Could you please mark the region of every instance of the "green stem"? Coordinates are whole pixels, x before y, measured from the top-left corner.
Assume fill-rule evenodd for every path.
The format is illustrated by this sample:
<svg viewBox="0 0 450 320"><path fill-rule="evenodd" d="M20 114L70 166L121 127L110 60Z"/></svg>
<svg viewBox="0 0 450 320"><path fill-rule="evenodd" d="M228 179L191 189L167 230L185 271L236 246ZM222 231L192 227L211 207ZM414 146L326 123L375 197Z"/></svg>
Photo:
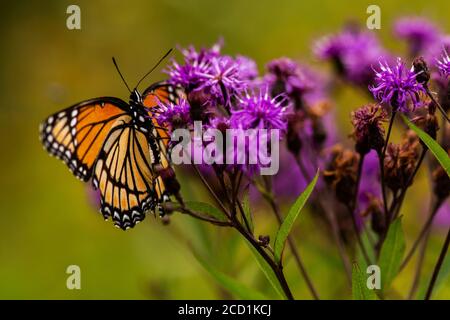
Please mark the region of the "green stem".
<svg viewBox="0 0 450 320"><path fill-rule="evenodd" d="M381 241L380 248L385 239L390 225L391 219L387 205L386 185L385 181L384 166L384 162L387 148L391 134L397 112L395 109L392 113L389 123L388 130L384 146L381 154L381 158L379 154L380 167L381 179L382 195L385 213L385 229Z"/></svg>
<svg viewBox="0 0 450 320"><path fill-rule="evenodd" d="M206 187L217 203L221 208L224 213L229 217L230 215L224 204L214 191L203 175L195 164L192 164L193 167L196 173L200 178L202 182Z"/></svg>
<svg viewBox="0 0 450 320"><path fill-rule="evenodd" d="M293 255L301 274L305 280L309 290L311 294L315 300L320 300L319 296L307 271L303 263L299 253L296 247L291 235L289 234L287 238L289 247ZM270 205L277 219L279 226L281 226L283 220L277 204L271 194L270 198L266 198Z"/></svg>
<svg viewBox="0 0 450 320"><path fill-rule="evenodd" d="M428 229L425 235L420 249L413 282L408 296L408 300L412 300L416 292L420 282L420 278L421 274L427 246L430 234L430 229Z"/></svg>
<svg viewBox="0 0 450 320"><path fill-rule="evenodd" d="M406 184L402 189L400 196L392 200L391 206L389 210L389 215L390 217L395 219L399 212L405 197L406 193L413 181L426 155L428 148L423 148L419 159L413 172L409 178Z"/></svg>
<svg viewBox="0 0 450 320"><path fill-rule="evenodd" d="M356 218L357 199L362 172L364 161L365 156L361 154L358 165L357 177L354 194L353 198L351 203L347 204L347 208L351 218L354 232L357 239L358 244L366 262L368 265L372 265L366 249L362 241L360 233L358 229ZM363 232L365 231L364 222L362 224Z"/></svg>
<svg viewBox="0 0 450 320"><path fill-rule="evenodd" d="M340 257L342 261L347 279L350 285L352 281L352 274L350 260L346 252L341 238L339 234L339 228L336 220L335 215L327 205L329 202L330 198L326 192L323 197L320 197L318 203L324 212L332 230L332 234L336 244L338 251ZM294 156L301 173L307 181L311 181L311 177L308 173L300 157L298 156Z"/></svg>
<svg viewBox="0 0 450 320"><path fill-rule="evenodd" d="M427 94L430 98L433 101L440 111L442 115L448 123L450 120L445 111L438 101L435 99L430 90L428 86L425 86L426 92Z"/></svg>
<svg viewBox="0 0 450 320"><path fill-rule="evenodd" d="M233 225L227 221L222 221L212 218L209 217L202 214L189 209L190 208L184 207L179 207L181 208L176 208L175 211L192 216L193 217L200 220L211 223L218 226L224 226L229 227Z"/></svg>
<svg viewBox="0 0 450 320"><path fill-rule="evenodd" d="M426 293L425 300L429 300L430 299L437 279L441 268L447 253L450 243L450 227L449 227L445 241L441 251L437 262L434 269L433 274L431 279Z"/></svg>
<svg viewBox="0 0 450 320"><path fill-rule="evenodd" d="M275 274L288 300L294 300L293 296L282 270L261 246L259 242L249 233L246 230L242 225L236 218L237 217L232 217L232 222L235 229L244 236L255 249L261 256L269 265Z"/></svg>
<svg viewBox="0 0 450 320"><path fill-rule="evenodd" d="M282 288L284 293L289 301L294 299L281 267L276 263L273 257L269 256L267 252L261 247L260 243L256 240L252 234L248 232L244 226L238 221L236 215L230 214L223 203L213 189L209 184L206 179L195 165L193 165L196 172L199 176L201 180L215 200L217 201L223 212L228 218L230 220L231 226L247 239L247 240L255 249L260 255L268 264L273 271L276 276L279 283ZM228 190L225 188L223 192L227 193Z"/></svg>
<svg viewBox="0 0 450 320"><path fill-rule="evenodd" d="M407 254L400 267L399 272L403 270L406 266L414 254L417 248L424 237L429 231L432 225L433 220L438 210L443 202L441 201L437 201L430 214L427 220L421 230L417 238L414 242L413 245L410 250Z"/></svg>

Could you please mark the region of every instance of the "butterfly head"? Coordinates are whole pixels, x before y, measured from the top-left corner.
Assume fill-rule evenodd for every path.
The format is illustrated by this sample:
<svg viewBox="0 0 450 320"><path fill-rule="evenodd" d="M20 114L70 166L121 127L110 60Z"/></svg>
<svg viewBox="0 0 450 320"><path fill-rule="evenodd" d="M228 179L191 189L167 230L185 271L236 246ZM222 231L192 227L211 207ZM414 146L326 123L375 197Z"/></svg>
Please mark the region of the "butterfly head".
<svg viewBox="0 0 450 320"><path fill-rule="evenodd" d="M130 97L130 104L134 103L135 104L142 104L142 96L139 91L136 88L131 92Z"/></svg>

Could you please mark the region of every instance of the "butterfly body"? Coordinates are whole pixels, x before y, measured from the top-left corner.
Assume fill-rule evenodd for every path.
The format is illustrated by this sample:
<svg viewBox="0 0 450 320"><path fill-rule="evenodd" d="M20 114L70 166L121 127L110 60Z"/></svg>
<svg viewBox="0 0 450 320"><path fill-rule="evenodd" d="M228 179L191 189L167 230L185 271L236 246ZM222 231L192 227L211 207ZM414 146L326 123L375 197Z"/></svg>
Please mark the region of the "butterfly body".
<svg viewBox="0 0 450 320"><path fill-rule="evenodd" d="M45 149L51 154L62 160L76 177L85 182L91 180L94 188L100 190L101 198L101 212L106 220L111 216L115 225L125 230L143 220L147 211L154 211L156 206L169 199L170 194L165 190L164 182L155 167L167 169L170 165L166 155L167 136L164 129L159 126L154 118L154 113L159 100L168 100L174 90L167 84L156 84L148 88L142 96L136 89L131 92L129 103L114 97L102 97L87 100L72 106L47 118L40 128L40 137Z"/></svg>

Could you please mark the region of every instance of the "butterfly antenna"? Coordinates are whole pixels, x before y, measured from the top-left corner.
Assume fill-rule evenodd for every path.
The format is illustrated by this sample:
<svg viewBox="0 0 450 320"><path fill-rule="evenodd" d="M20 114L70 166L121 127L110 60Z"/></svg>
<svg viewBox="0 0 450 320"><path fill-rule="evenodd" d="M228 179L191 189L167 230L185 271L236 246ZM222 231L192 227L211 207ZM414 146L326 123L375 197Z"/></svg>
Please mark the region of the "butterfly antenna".
<svg viewBox="0 0 450 320"><path fill-rule="evenodd" d="M131 93L130 87L129 87L122 74L114 57L112 57L112 60L114 65L122 80L129 91Z"/></svg>
<svg viewBox="0 0 450 320"><path fill-rule="evenodd" d="M151 69L151 70L146 73L139 81L136 86L136 88L138 87L141 82L157 68L160 64L173 50L172 48L170 49L169 49L165 55L161 57L158 61Z"/></svg>

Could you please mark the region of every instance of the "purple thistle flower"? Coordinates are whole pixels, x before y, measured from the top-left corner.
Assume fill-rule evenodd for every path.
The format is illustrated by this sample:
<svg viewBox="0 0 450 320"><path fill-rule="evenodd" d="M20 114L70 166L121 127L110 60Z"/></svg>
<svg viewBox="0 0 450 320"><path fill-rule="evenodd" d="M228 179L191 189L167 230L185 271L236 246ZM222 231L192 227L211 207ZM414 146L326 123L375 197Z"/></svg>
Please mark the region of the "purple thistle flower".
<svg viewBox="0 0 450 320"><path fill-rule="evenodd" d="M258 76L258 70L257 65L254 60L248 57L240 55L237 55L235 61L238 66L239 70L239 78L243 81L250 81L256 79Z"/></svg>
<svg viewBox="0 0 450 320"><path fill-rule="evenodd" d="M211 59L211 64L209 69L201 75L204 79L203 84L197 89L206 89L206 91L211 93L217 99L219 103L224 104L228 103L231 95L233 95L241 90L243 86L243 82L240 77L240 69L238 64L229 56L222 56Z"/></svg>
<svg viewBox="0 0 450 320"><path fill-rule="evenodd" d="M342 41L347 44L347 51L343 57L342 61L347 73L347 77L350 82L367 84L372 82L373 78L370 66L377 62L380 58L387 59L389 58L387 53L381 46L374 33L360 31L358 32L348 32L343 34Z"/></svg>
<svg viewBox="0 0 450 320"><path fill-rule="evenodd" d="M172 64L165 71L170 77L168 81L173 85L182 87L188 92L190 92L204 84L204 79L203 74L207 73L209 69L211 64L211 60L209 56L205 53L194 54L187 52L188 56L185 56L185 64L181 65L174 60L172 60ZM194 55L196 58L194 59Z"/></svg>
<svg viewBox="0 0 450 320"><path fill-rule="evenodd" d="M440 73L443 77L448 78L450 75L450 58L448 54L446 49L445 48L443 53L441 59L436 61L436 64L438 68Z"/></svg>
<svg viewBox="0 0 450 320"><path fill-rule="evenodd" d="M342 40L340 34L335 35L328 35L321 38L314 43L313 48L313 52L316 57L321 60L327 60L340 58L346 48L346 46Z"/></svg>
<svg viewBox="0 0 450 320"><path fill-rule="evenodd" d="M193 46L180 50L184 58L184 63L180 64L173 60L171 64L165 71L169 76L169 83L183 87L186 91L189 97L191 93L195 93L202 92L202 106L209 105L213 106L218 104L227 105L232 97L241 93L245 88L249 87L251 83L258 75L256 65L253 60L243 56L239 56L235 59L226 55L221 55L220 51L222 46L221 41L209 49L202 49L197 52Z"/></svg>
<svg viewBox="0 0 450 320"><path fill-rule="evenodd" d="M424 57L426 61L435 61L439 59L441 59L443 51L449 52L450 48L450 35L441 35L434 43L429 45L424 51L423 56Z"/></svg>
<svg viewBox="0 0 450 320"><path fill-rule="evenodd" d="M375 72L375 85L368 87L374 97L382 103L390 104L394 110L399 110L405 112L409 112L408 104L409 100L412 104L413 109L422 104L419 95L420 92L425 93L425 89L422 84L418 83L416 79L417 73L414 73L413 68L408 69L399 57L396 64L392 67L385 62L379 62L380 70Z"/></svg>
<svg viewBox="0 0 450 320"><path fill-rule="evenodd" d="M268 63L266 67L268 72L264 79L271 91L273 96L281 93L285 93L290 97L294 98L301 97L303 93L311 89L313 85L307 78L305 74L298 64L291 59L284 57L276 59Z"/></svg>
<svg viewBox="0 0 450 320"><path fill-rule="evenodd" d="M220 53L223 45L223 41L219 40L218 42L214 44L211 48L201 48L198 52L193 45L186 48L179 48L179 49L187 63L194 63L195 61L204 60L204 59L208 60L212 58L220 56Z"/></svg>
<svg viewBox="0 0 450 320"><path fill-rule="evenodd" d="M388 54L380 44L374 33L363 31L353 26L346 28L340 33L319 39L315 44L313 49L316 57L322 60L331 60L334 64L337 73L350 82L357 84L370 84L373 79L373 75L370 71L370 66L377 62L381 58L388 59Z"/></svg>
<svg viewBox="0 0 450 320"><path fill-rule="evenodd" d="M230 120L232 128L251 129L278 129L285 132L287 128L287 120L286 118L289 106L285 103L287 98L283 95L279 95L273 98L270 97L267 86L264 86L257 95L251 95L247 92L242 95L237 97L237 108L231 111L232 112Z"/></svg>
<svg viewBox="0 0 450 320"><path fill-rule="evenodd" d="M184 99L180 98L177 104L171 102L165 103L158 101L158 108L155 117L158 123L161 125L169 126L170 128L175 129L185 127L192 123L190 115L190 106L188 102Z"/></svg>
<svg viewBox="0 0 450 320"><path fill-rule="evenodd" d="M210 129L208 128L217 129L223 133L227 132L225 131L230 128L230 119L222 116L215 116L211 118L209 123L205 125L204 126L205 129Z"/></svg>
<svg viewBox="0 0 450 320"><path fill-rule="evenodd" d="M398 38L407 40L409 44L410 48L411 56L415 57L426 49L432 44L437 41L440 36L440 32L434 24L428 20L420 17L405 17L398 20L394 25L394 32Z"/></svg>

